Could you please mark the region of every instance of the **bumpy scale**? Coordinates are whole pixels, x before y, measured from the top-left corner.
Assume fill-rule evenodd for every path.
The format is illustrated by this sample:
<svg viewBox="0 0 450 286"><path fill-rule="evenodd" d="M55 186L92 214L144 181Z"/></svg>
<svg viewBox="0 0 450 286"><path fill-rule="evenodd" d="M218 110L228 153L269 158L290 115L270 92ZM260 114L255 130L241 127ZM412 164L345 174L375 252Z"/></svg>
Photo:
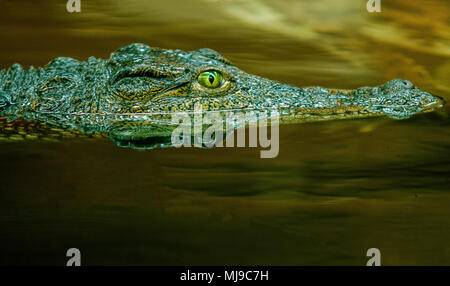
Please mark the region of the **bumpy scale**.
<svg viewBox="0 0 450 286"><path fill-rule="evenodd" d="M109 59L105 60L92 57L82 62L66 57L56 58L44 67L25 70L18 64L0 72L0 115L10 121L22 118L45 124L50 127L86 133L102 133L119 142L169 137L175 127L171 120L171 115L180 112L194 113L199 107L204 112L266 111L270 117L270 111L276 110L280 116L280 123L291 123L309 121L386 115L396 119L407 119L416 113L432 111L442 106L443 102L441 98L420 90L407 80L395 79L377 87L364 87L353 90L341 90L318 87L296 87L246 73L233 65L220 54L210 49L203 49L187 52L180 50L153 48L143 44L136 43L123 47L112 53Z"/></svg>

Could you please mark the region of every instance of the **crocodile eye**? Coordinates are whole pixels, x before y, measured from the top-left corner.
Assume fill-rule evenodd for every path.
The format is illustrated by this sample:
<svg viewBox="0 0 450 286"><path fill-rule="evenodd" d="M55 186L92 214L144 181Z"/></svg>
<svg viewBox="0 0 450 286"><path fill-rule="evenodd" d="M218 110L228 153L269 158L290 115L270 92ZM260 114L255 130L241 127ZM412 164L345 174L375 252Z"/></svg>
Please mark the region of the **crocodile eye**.
<svg viewBox="0 0 450 286"><path fill-rule="evenodd" d="M215 88L220 87L222 83L223 77L221 73L217 71L206 71L199 74L198 78L198 82L203 86L209 88Z"/></svg>

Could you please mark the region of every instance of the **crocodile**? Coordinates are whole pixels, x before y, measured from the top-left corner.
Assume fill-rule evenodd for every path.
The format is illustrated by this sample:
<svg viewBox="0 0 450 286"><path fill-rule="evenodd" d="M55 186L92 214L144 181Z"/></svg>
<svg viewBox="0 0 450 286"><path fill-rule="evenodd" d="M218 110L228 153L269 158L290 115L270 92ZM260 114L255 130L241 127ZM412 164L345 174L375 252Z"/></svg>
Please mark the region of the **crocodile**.
<svg viewBox="0 0 450 286"><path fill-rule="evenodd" d="M205 48L192 51L156 48L139 43L122 46L111 54L109 60L90 57L84 62L67 57L55 58L43 67L24 69L19 63L0 71L0 116L6 118L5 122L23 120L41 123L62 130L73 130L86 134L99 133L104 134L119 145L133 147L125 142L145 142L169 137L177 125L173 123L171 115L183 112L192 115L199 109L203 112L233 113L252 111L267 112L269 118L275 109L280 123L295 123L313 121L382 116L398 119L406 119L417 113L433 111L444 105L443 99L420 89L407 80L393 79L379 86L358 88L352 90L332 89L321 87L297 87L247 73L235 66L226 58L214 50Z"/></svg>

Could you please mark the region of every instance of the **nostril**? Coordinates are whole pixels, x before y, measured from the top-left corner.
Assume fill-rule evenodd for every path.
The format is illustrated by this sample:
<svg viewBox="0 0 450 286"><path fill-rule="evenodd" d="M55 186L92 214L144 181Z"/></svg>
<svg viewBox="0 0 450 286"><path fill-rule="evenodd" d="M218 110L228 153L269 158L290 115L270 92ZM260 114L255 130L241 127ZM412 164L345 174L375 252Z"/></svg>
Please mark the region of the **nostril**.
<svg viewBox="0 0 450 286"><path fill-rule="evenodd" d="M396 90L410 89L414 87L413 83L407 80L401 79L393 79L385 84L385 87Z"/></svg>
<svg viewBox="0 0 450 286"><path fill-rule="evenodd" d="M407 80L402 80L402 84L403 84L405 88L412 88L413 86L412 82L411 82Z"/></svg>

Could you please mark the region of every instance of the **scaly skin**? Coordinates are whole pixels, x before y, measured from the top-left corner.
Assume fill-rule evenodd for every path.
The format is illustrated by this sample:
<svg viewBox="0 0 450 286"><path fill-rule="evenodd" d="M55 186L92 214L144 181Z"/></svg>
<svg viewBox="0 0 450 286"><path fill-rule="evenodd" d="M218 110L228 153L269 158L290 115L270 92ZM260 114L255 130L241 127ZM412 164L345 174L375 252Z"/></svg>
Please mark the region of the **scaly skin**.
<svg viewBox="0 0 450 286"><path fill-rule="evenodd" d="M7 70L0 71L0 115L11 121L21 117L43 123L56 128L78 130L85 133L100 132L119 142L169 136L176 126L171 121L171 115L180 112L192 113L199 107L205 112L269 111L276 110L280 113L280 122L285 123L387 115L396 119L406 119L419 112L432 111L442 106L443 102L441 98L422 91L406 80L395 79L377 87L364 87L353 90L340 90L317 87L295 87L246 73L233 65L217 52L209 49L201 49L190 52L153 48L143 44L133 44L123 47L112 53L110 58L105 60L92 57L83 62L64 57L56 58L44 67L25 71L18 63ZM216 88L206 87L199 83L198 76L205 71L218 71L223 77L221 84Z"/></svg>

